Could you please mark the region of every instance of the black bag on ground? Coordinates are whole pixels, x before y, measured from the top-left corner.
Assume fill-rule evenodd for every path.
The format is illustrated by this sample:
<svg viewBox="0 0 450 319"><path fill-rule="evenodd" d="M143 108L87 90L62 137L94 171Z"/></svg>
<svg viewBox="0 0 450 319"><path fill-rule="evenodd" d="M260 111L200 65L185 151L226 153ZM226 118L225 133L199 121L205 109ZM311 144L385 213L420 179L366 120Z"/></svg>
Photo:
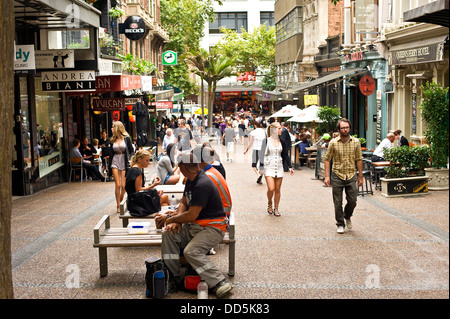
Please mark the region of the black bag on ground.
<svg viewBox="0 0 450 319"><path fill-rule="evenodd" d="M161 209L160 198L157 190L152 188L148 190L143 191L129 194L128 207L127 205L130 215L137 217L143 217L155 213L159 212Z"/></svg>
<svg viewBox="0 0 450 319"><path fill-rule="evenodd" d="M146 284L146 297L149 298L161 299L168 294L168 290L169 276L169 272L164 263L159 257L150 257L145 260L146 270L145 280Z"/></svg>

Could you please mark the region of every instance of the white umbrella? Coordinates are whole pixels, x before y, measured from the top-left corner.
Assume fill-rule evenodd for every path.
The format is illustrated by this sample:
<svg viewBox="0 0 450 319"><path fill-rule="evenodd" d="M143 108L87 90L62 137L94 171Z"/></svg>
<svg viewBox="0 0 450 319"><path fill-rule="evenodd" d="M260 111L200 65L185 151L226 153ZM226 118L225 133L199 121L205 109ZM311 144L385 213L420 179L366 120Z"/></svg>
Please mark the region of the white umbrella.
<svg viewBox="0 0 450 319"><path fill-rule="evenodd" d="M271 117L292 117L297 115L298 114L302 111L295 106L291 105L286 105L280 110L270 116Z"/></svg>
<svg viewBox="0 0 450 319"><path fill-rule="evenodd" d="M313 122L322 123L323 121L319 118L317 114L319 109L319 107L315 105L311 105L310 107L303 109L300 113L286 121L304 123Z"/></svg>

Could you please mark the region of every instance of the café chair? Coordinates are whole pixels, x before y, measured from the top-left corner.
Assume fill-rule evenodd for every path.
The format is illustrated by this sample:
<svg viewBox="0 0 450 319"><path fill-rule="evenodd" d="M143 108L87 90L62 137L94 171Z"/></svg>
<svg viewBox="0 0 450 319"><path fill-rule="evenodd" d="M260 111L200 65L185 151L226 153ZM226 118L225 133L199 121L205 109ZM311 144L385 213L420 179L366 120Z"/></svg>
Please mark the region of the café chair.
<svg viewBox="0 0 450 319"><path fill-rule="evenodd" d="M70 171L69 182L71 182L72 172L74 172L74 181L75 179L75 175L76 171L80 171L80 182L84 181L83 180L83 171L86 178L87 176L87 172L86 168L83 167L83 159L81 158L76 157L74 158L70 158Z"/></svg>

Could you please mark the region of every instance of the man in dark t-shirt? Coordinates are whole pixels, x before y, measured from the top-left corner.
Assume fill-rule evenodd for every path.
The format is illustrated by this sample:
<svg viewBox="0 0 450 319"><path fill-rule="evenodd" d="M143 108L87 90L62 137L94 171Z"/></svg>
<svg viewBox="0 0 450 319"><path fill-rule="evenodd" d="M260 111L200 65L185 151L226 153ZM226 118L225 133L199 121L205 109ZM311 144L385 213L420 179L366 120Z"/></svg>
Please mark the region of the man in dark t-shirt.
<svg viewBox="0 0 450 319"><path fill-rule="evenodd" d="M198 161L192 152L183 152L178 158L178 164L182 173L187 179L182 199L176 211L170 211L167 215L159 214L155 219L157 225L161 225L165 222L166 228L162 235L161 254L164 262L171 272L174 279L171 283L172 287L180 284L182 280L179 275L180 271L180 249L183 249L184 256L189 263L207 284L209 288L213 288L219 299L231 291L232 285L209 259L206 255L210 250L221 242L225 234L227 221L219 191L208 176L198 167Z"/></svg>

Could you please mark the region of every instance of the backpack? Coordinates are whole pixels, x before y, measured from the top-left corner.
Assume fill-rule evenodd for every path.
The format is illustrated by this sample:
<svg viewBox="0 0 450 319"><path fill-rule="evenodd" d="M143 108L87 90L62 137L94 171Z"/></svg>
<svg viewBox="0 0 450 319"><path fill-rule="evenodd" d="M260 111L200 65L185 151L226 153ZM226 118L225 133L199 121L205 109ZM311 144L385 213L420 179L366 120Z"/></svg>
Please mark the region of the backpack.
<svg viewBox="0 0 450 319"><path fill-rule="evenodd" d="M169 273L168 269L165 265L163 261L158 257L150 257L145 260L146 270L145 280L146 284L146 297L149 298L161 299L168 294Z"/></svg>

